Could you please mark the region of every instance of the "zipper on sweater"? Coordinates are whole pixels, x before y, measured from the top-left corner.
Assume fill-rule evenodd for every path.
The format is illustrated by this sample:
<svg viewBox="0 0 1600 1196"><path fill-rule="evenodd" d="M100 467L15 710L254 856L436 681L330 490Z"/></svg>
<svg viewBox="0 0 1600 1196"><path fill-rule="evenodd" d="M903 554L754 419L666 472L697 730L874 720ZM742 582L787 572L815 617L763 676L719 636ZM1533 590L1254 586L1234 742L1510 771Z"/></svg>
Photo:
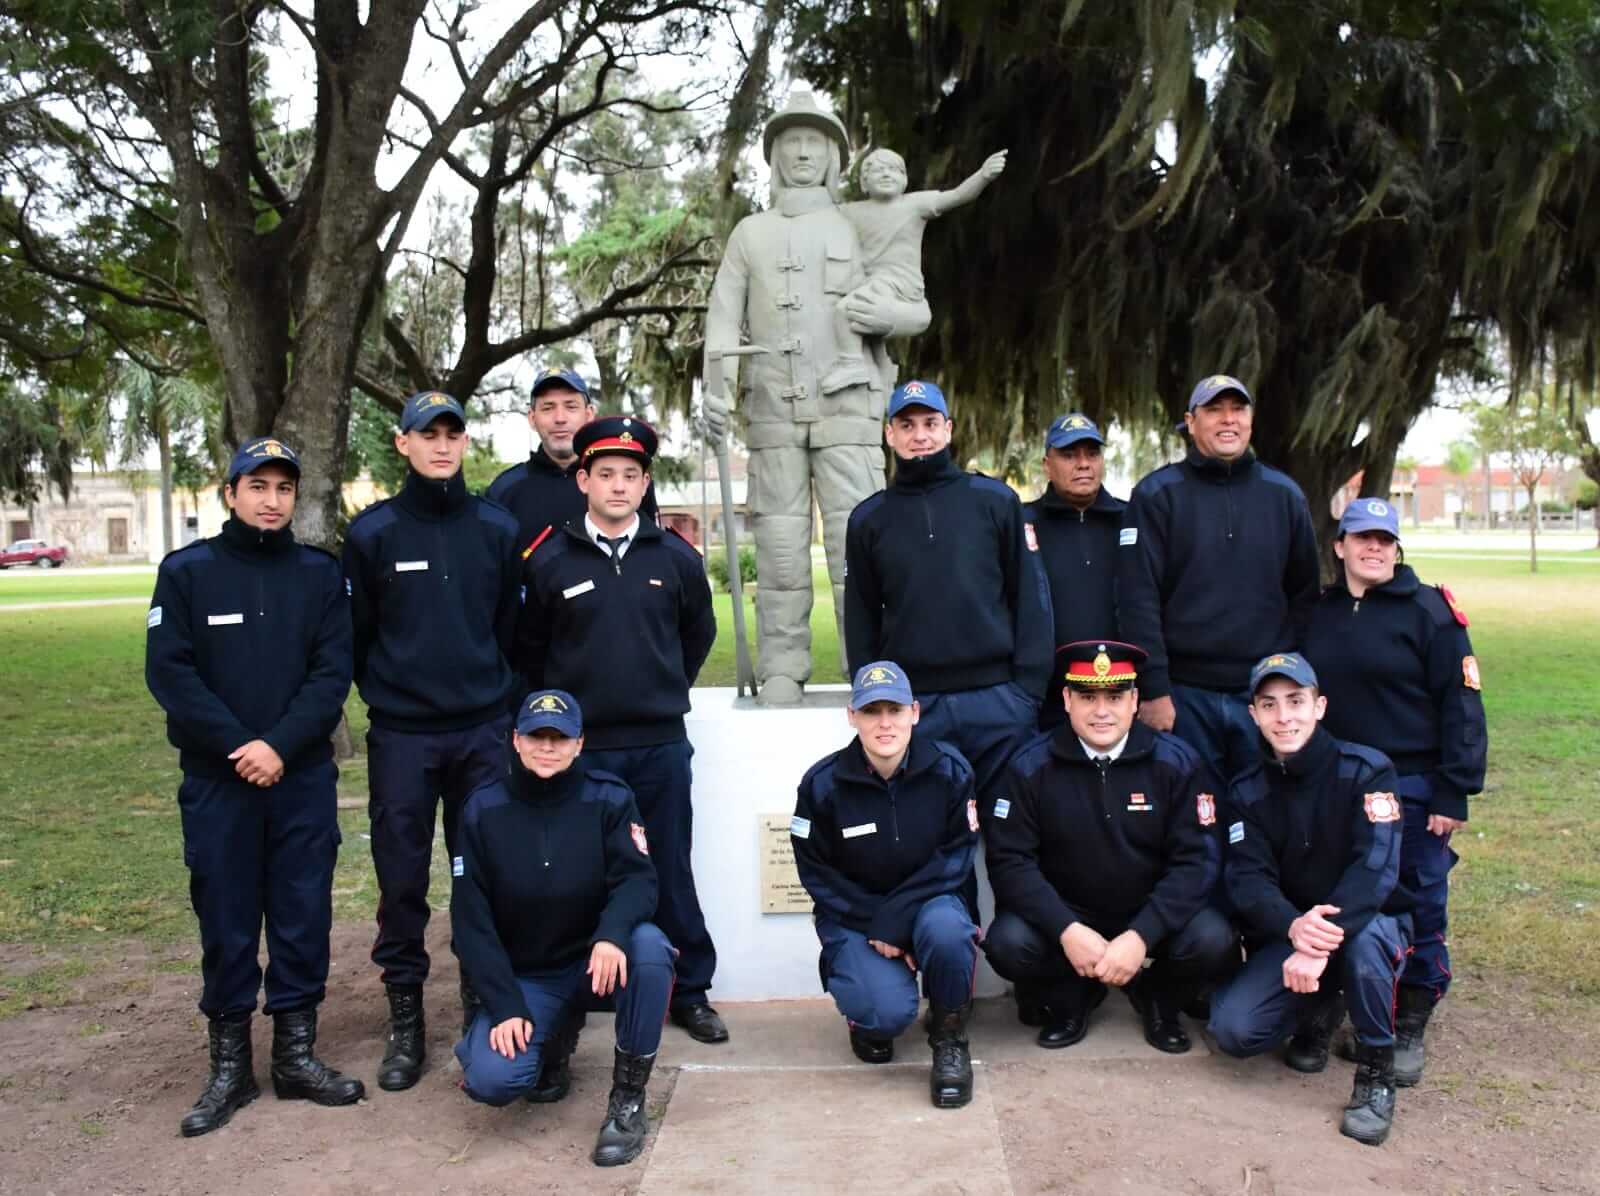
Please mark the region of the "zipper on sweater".
<svg viewBox="0 0 1600 1196"><path fill-rule="evenodd" d="M551 864L549 848L549 813L547 809L541 808L539 812L540 820L539 845L539 853L544 868L549 868Z"/></svg>
<svg viewBox="0 0 1600 1196"><path fill-rule="evenodd" d="M1224 486L1226 497L1227 525L1227 540L1232 541L1234 537L1233 526L1233 520L1234 510L1232 500L1232 464L1230 463L1227 470L1227 480Z"/></svg>
<svg viewBox="0 0 1600 1196"><path fill-rule="evenodd" d="M1107 804L1108 792L1108 764L1102 756L1095 761L1100 780L1102 809L1106 820L1111 820L1111 813Z"/></svg>
<svg viewBox="0 0 1600 1196"><path fill-rule="evenodd" d="M264 582L262 572L256 569L256 582L258 613L258 617L264 618L265 614L265 607Z"/></svg>
<svg viewBox="0 0 1600 1196"><path fill-rule="evenodd" d="M923 498L923 504L928 541L933 542L935 538L933 515L929 498L925 495Z"/></svg>
<svg viewBox="0 0 1600 1196"><path fill-rule="evenodd" d="M447 540L442 525L436 529L436 535L439 545L439 551L442 567L442 581L449 582L449 560L446 550Z"/></svg>

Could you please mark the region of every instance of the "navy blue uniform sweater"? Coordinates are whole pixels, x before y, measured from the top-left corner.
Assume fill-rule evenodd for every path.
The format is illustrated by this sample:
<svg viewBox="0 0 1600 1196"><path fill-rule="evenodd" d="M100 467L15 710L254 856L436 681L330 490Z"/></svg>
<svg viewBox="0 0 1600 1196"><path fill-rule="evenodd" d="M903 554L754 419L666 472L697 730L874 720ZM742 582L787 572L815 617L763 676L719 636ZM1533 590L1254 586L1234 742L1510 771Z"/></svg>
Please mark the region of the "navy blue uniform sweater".
<svg viewBox="0 0 1600 1196"><path fill-rule="evenodd" d="M580 523L586 510L586 500L575 480L577 460L564 467L552 460L541 446L532 452L527 461L508 468L496 477L485 492L485 497L511 511L518 523L517 542L519 549L526 547L547 526L559 527L570 521ZM658 511L653 482L646 489L640 512L644 519L655 523Z"/></svg>
<svg viewBox="0 0 1600 1196"><path fill-rule="evenodd" d="M1263 759L1232 780L1223 812L1227 822L1224 879L1227 896L1247 927L1247 937L1259 940L1284 939L1292 922L1313 905L1327 903L1342 911L1328 918L1344 930L1347 944L1380 912L1393 913L1409 909L1413 899L1398 883L1402 823L1393 766L1379 751L1336 739L1320 726L1302 750L1281 762L1263 747Z"/></svg>
<svg viewBox="0 0 1600 1196"><path fill-rule="evenodd" d="M228 753L257 738L277 751L288 772L331 758L331 735L339 720L352 677L351 619L338 562L327 552L295 541L291 530L261 531L230 517L219 535L170 552L161 563L147 620L146 683L167 714L167 731L185 773L221 778L235 775Z"/></svg>
<svg viewBox="0 0 1600 1196"><path fill-rule="evenodd" d="M710 590L699 554L677 534L641 519L636 537L617 562L589 537L581 520L548 533L524 565L525 601L517 626L514 661L533 688L561 688L575 695L584 711L586 745L598 749L646 746L680 740L685 736L683 717L690 707L689 691L715 640L716 626Z"/></svg>
<svg viewBox="0 0 1600 1196"><path fill-rule="evenodd" d="M1054 624L1054 646L1085 640L1115 638L1118 632L1116 617L1116 552L1125 503L1101 487L1089 506L1081 511L1062 499L1052 488L1024 507L1024 517L1033 528L1040 563L1048 580ZM1061 677L1052 671L1042 695L1040 727L1049 730L1065 722Z"/></svg>
<svg viewBox="0 0 1600 1196"><path fill-rule="evenodd" d="M852 669L876 659L893 659L905 669L917 694L967 690L1013 681L1034 698L1042 693L1053 663L1053 626L1047 580L1027 542L1020 501L1005 483L957 469L947 449L920 459L898 458L891 486L856 505L849 518L846 541L845 626L848 656Z"/></svg>
<svg viewBox="0 0 1600 1196"><path fill-rule="evenodd" d="M1374 746L1387 755L1400 775L1425 775L1431 784L1430 812L1465 820L1468 815L1468 796L1482 791L1486 765L1487 734L1477 666L1465 626L1440 590L1421 584L1411 567L1399 565L1392 581L1367 589L1361 600L1353 599L1343 582L1326 590L1314 611L1303 653L1315 669L1328 705L1324 726L1336 737Z"/></svg>
<svg viewBox="0 0 1600 1196"><path fill-rule="evenodd" d="M978 839L973 770L955 748L913 734L904 762L887 781L872 768L858 739L814 765L800 782L791 833L798 875L815 904L815 914L892 946L910 949L915 919L923 904L939 895L958 894L972 872Z"/></svg>
<svg viewBox="0 0 1600 1196"><path fill-rule="evenodd" d="M1088 757L1069 723L1033 741L1013 758L1002 791L985 818L986 862L997 909L1014 913L1054 941L1075 922L1113 929L1132 928L1152 950L1201 911L1219 876L1220 852L1216 831L1218 783L1196 753L1183 741L1134 721L1122 754L1103 768Z"/></svg>
<svg viewBox="0 0 1600 1196"><path fill-rule="evenodd" d="M581 757L566 771L544 781L523 767L513 753L503 778L474 790L464 804L459 823L460 855L452 863L451 919L454 951L496 1025L512 1017L531 1018L515 977L560 970L587 956L596 942L607 941L626 951L634 928L654 916L658 885L642 821L629 786L610 773L585 770Z"/></svg>
<svg viewBox="0 0 1600 1196"><path fill-rule="evenodd" d="M450 731L478 725L510 710L524 692L508 660L521 596L515 519L497 504L468 494L460 474L440 483L410 472L399 494L367 507L348 526L343 561L350 594L355 638L355 679L375 725L402 731Z"/></svg>
<svg viewBox="0 0 1600 1196"><path fill-rule="evenodd" d="M1156 470L1137 483L1124 514L1119 552L1117 606L1120 639L1138 645L1151 655L1139 668L1139 691L1144 700L1169 696L1173 683L1227 692L1245 690L1252 665L1266 655L1300 647L1320 588L1317 546L1306 498L1288 475L1258 462L1251 453L1229 465L1190 450L1186 460Z"/></svg>

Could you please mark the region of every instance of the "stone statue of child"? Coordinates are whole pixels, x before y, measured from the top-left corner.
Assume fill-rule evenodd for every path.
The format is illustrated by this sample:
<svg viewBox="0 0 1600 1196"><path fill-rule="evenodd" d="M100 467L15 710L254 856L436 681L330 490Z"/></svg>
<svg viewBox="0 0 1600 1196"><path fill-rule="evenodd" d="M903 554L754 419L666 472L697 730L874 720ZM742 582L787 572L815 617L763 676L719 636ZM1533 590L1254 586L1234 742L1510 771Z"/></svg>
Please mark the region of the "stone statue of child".
<svg viewBox="0 0 1600 1196"><path fill-rule="evenodd" d="M974 201L1006 167L1007 149L991 154L979 169L956 187L946 191L906 192L908 177L904 159L893 150L879 147L867 155L860 166L860 184L868 199L840 204L840 210L857 231L867 280L837 303L834 315L841 355L822 382L825 392L836 381L856 381L863 352L862 338L851 329L851 319L871 313L895 325L902 335L916 335L926 330L931 323L922 270L922 240L927 223L948 211Z"/></svg>

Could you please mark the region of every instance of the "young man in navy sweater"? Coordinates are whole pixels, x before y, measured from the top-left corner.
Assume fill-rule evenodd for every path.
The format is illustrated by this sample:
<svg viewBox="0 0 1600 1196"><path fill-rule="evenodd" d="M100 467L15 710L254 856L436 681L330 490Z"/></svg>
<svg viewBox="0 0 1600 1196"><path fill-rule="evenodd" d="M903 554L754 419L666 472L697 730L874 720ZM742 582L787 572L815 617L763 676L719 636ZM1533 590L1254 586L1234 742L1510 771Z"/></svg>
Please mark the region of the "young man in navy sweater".
<svg viewBox="0 0 1600 1196"><path fill-rule="evenodd" d="M257 951L264 921L267 937L266 1012L274 1017L272 1076L277 1096L339 1106L362 1098L363 1084L328 1068L314 1056L318 1010L328 976L332 876L339 842L332 740L352 678L350 612L337 561L321 549L297 543L290 528L300 474L297 454L276 438L246 441L232 459L223 495L231 513L220 534L172 552L162 561L147 621L146 683L167 714L168 738L181 754L180 810L191 899L200 924L203 986L199 1006L208 1019L211 1071L207 1086L180 1125L185 1138L215 1130L260 1093L253 1073L250 1026L262 980Z"/></svg>
<svg viewBox="0 0 1600 1196"><path fill-rule="evenodd" d="M1335 739L1319 725L1328 707L1311 666L1299 654L1279 653L1263 658L1252 671L1250 713L1266 745L1254 766L1233 779L1224 808L1227 844L1224 867L1225 890L1244 927L1249 962L1212 999L1209 1029L1221 1051L1236 1056L1255 1056L1294 1034L1284 1061L1297 1071L1318 1072L1326 1066L1329 1016L1346 1004L1357 1039L1357 1072L1340 1132L1365 1144L1380 1145L1390 1132L1395 1106L1395 996L1412 937L1411 897L1398 883L1402 825L1395 770L1387 758L1373 749Z"/></svg>
<svg viewBox="0 0 1600 1196"><path fill-rule="evenodd" d="M971 1100L972 1073L965 1029L971 1006L978 933L959 894L972 874L978 824L972 770L955 749L914 732L920 712L902 669L893 661L866 664L856 672L848 714L857 739L812 766L800 783L791 834L799 877L815 903L815 926L823 948L819 965L824 987L848 1021L851 1047L861 1061L878 1064L892 1061L895 1040L915 1019L919 1005L918 974L922 974L930 997L931 1095L935 1107L961 1107Z"/></svg>
<svg viewBox="0 0 1600 1196"><path fill-rule="evenodd" d="M1136 484L1125 512L1120 537L1117 598L1119 637L1150 652L1140 674L1140 719L1155 730L1175 732L1201 754L1216 774L1226 780L1255 761L1257 737L1248 714L1247 682L1252 664L1264 655L1300 648L1320 589L1318 554L1309 508L1301 490L1290 477L1257 461L1250 449L1254 404L1247 390L1237 378L1217 374L1202 380L1192 391L1185 421L1193 445L1184 460L1157 469Z"/></svg>
<svg viewBox="0 0 1600 1196"><path fill-rule="evenodd" d="M684 725L690 689L715 640L716 628L710 590L699 554L684 539L638 515L658 439L647 423L626 417L606 417L585 425L575 436L576 480L588 499L585 517L538 533L524 564L525 601L517 627L515 661L532 685L572 691L587 711L587 755L593 765L619 775L633 790L649 832L660 885L658 921L680 953L670 1017L700 1042L725 1042L728 1031L707 997L717 957L697 896L692 869L692 750Z"/></svg>
<svg viewBox="0 0 1600 1196"><path fill-rule="evenodd" d="M369 507L350 522L343 555L355 637L355 680L371 714L367 738L372 848L379 888L378 930L371 958L380 966L390 1006L391 1028L377 1082L390 1092L410 1088L420 1077L427 1052L422 990L431 967L423 936L430 916L428 893L436 814L442 800L446 847L454 855L457 820L465 795L503 770L510 717L519 686L508 658L520 599L515 520L502 506L468 494L461 468L468 441L463 409L454 397L433 390L412 396L404 407L395 444L409 465L401 492ZM464 1019L473 1007L469 975L462 973L461 992Z"/></svg>
<svg viewBox="0 0 1600 1196"><path fill-rule="evenodd" d="M961 470L950 458L951 421L944 394L932 382L910 381L897 388L888 403L885 439L897 459L889 487L863 501L850 514L846 539L845 631L851 667L875 659L894 659L904 667L921 708L920 735L953 743L974 768L979 796L987 799L1014 751L1035 732L1039 704L1051 666L1053 625L1047 581L1026 532L1020 501L1005 483Z"/></svg>

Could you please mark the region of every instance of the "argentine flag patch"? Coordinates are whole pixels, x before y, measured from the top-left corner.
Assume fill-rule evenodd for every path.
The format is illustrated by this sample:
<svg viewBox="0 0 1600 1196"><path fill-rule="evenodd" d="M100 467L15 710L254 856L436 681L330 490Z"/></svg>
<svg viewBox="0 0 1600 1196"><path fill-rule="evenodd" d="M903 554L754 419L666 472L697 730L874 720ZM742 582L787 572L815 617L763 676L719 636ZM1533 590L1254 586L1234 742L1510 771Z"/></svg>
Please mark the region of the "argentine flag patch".
<svg viewBox="0 0 1600 1196"><path fill-rule="evenodd" d="M464 861L462 856L455 856L452 860L452 876L457 878L464 876Z"/></svg>
<svg viewBox="0 0 1600 1196"><path fill-rule="evenodd" d="M808 839L811 832L811 823L808 819L794 815L791 819L790 830L792 837L803 839Z"/></svg>
<svg viewBox="0 0 1600 1196"><path fill-rule="evenodd" d="M1009 799L1000 798L995 801L993 812L994 817L998 819L1007 819L1011 806Z"/></svg>
<svg viewBox="0 0 1600 1196"><path fill-rule="evenodd" d="M1228 832L1228 840L1230 844L1236 844L1242 842L1245 837L1245 831L1243 821L1238 821L1230 824Z"/></svg>
<svg viewBox="0 0 1600 1196"><path fill-rule="evenodd" d="M163 609L160 605L151 607L147 614L147 629L154 629L162 624L163 616Z"/></svg>
<svg viewBox="0 0 1600 1196"><path fill-rule="evenodd" d="M1119 546L1133 546L1137 544L1138 538L1138 528L1122 528L1119 533Z"/></svg>

